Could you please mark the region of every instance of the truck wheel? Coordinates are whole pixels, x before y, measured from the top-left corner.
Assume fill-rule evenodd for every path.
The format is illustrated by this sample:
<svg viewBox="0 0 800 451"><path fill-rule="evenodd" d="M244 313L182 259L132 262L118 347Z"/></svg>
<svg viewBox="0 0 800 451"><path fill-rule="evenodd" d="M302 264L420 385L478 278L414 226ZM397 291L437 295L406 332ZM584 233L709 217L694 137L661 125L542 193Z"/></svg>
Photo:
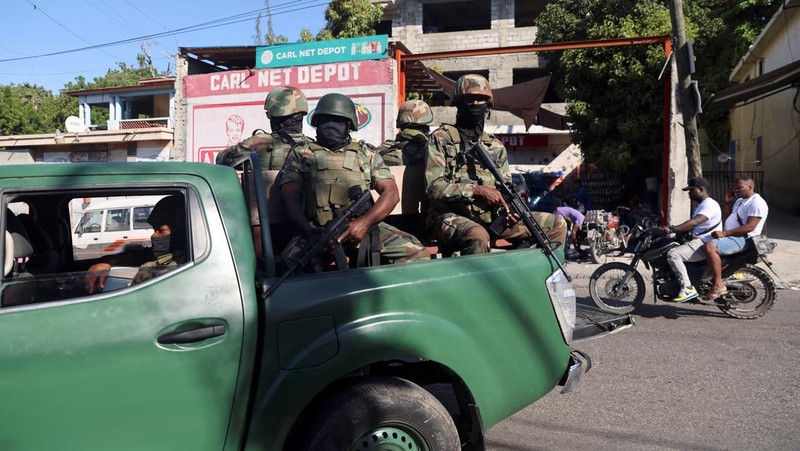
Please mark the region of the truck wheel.
<svg viewBox="0 0 800 451"><path fill-rule="evenodd" d="M459 437L451 416L435 397L417 385L404 379L389 377L374 377L357 382L330 396L306 424L302 436L300 450L344 450L351 451L374 450L389 450L456 451L460 449Z"/></svg>

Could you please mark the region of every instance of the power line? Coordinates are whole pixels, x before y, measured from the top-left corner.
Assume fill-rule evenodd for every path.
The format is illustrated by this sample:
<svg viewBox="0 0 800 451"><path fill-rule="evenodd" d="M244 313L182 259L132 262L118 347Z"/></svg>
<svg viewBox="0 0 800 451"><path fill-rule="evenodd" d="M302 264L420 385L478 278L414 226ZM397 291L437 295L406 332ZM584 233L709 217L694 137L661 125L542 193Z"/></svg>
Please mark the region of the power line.
<svg viewBox="0 0 800 451"><path fill-rule="evenodd" d="M33 6L34 10L38 11L44 15L53 22L68 32L82 41L93 46L93 44L68 28L64 25L48 14L42 9L35 4L30 0L26 1ZM119 59L119 58L109 53L104 50L100 50L104 53L111 57ZM37 58L35 57L24 57L20 58L15 59L22 59ZM100 46L95 48L100 49Z"/></svg>
<svg viewBox="0 0 800 451"><path fill-rule="evenodd" d="M122 45L144 40L198 31L226 26L244 22L250 21L256 17L258 13L264 13L265 9L261 9L235 15L173 30L147 35L79 48L66 50L31 56L0 59L0 63L53 56L89 50L100 49L107 47ZM282 7L295 7L290 9L286 9L279 12L273 12L273 15L284 14L326 5L330 2L326 1L304 0L303 1L287 2L282 5L271 8L273 11ZM298 7L306 2L306 6Z"/></svg>

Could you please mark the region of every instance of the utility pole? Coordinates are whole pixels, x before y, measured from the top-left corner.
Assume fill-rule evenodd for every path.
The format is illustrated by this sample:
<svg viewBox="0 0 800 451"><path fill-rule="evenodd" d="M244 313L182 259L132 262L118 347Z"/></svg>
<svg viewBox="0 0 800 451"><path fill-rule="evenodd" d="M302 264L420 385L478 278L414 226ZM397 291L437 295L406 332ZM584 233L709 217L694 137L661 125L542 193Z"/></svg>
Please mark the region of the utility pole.
<svg viewBox="0 0 800 451"><path fill-rule="evenodd" d="M695 103L694 91L691 85L691 65L689 50L687 45L682 6L682 0L670 0L669 4L672 27L672 34L674 45L673 55L676 59L679 82L679 106L682 113L685 136L689 178L702 176L702 169L700 156L697 123L696 119L697 107Z"/></svg>

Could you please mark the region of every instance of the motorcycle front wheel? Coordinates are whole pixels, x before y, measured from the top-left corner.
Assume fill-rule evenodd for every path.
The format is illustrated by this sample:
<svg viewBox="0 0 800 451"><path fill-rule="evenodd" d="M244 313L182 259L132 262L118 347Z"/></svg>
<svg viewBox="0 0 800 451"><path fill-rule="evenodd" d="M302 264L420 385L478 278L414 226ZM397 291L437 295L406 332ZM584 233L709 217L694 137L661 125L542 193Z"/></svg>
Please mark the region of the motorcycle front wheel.
<svg viewBox="0 0 800 451"><path fill-rule="evenodd" d="M604 236L604 232L596 230L590 230L587 240L589 241L589 255L592 262L597 264L601 262L601 258L604 254L608 246L607 241Z"/></svg>
<svg viewBox="0 0 800 451"><path fill-rule="evenodd" d="M772 307L776 298L776 287L774 282L767 272L759 267L749 264L735 272L724 281L728 291L721 297L725 305L719 305L720 309L730 316L740 319L755 319L765 315Z"/></svg>
<svg viewBox="0 0 800 451"><path fill-rule="evenodd" d="M614 313L628 313L633 311L643 302L645 294L645 283L643 278L637 270L629 265L621 262L612 262L601 265L590 277L589 286L590 295L594 303L602 310Z"/></svg>

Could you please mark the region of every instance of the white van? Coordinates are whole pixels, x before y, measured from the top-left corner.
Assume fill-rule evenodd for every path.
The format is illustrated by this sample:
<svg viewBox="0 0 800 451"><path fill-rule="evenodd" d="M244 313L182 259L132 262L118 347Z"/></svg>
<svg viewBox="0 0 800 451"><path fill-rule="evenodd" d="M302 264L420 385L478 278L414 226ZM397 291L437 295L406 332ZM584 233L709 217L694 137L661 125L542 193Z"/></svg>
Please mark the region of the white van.
<svg viewBox="0 0 800 451"><path fill-rule="evenodd" d="M73 231L72 240L75 260L92 259L121 252L129 246L140 246L149 247L153 229L147 221L154 205L165 196L129 196L127 197L111 197L91 200L86 208L82 210L80 218Z"/></svg>

